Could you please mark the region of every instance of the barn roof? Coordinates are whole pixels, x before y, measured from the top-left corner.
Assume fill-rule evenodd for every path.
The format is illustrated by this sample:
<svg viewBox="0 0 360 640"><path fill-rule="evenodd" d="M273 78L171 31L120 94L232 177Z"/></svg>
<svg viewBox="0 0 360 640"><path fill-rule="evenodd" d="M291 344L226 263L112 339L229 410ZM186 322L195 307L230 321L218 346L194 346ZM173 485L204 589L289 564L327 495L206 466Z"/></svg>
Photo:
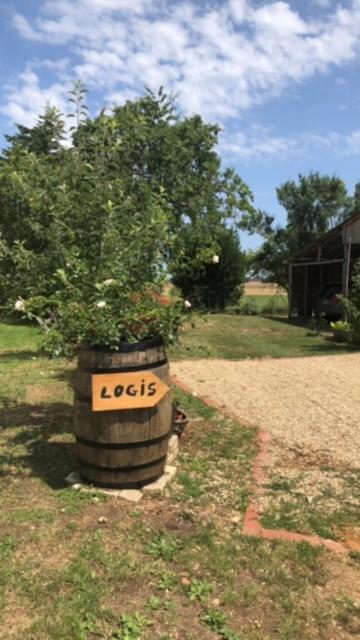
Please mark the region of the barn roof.
<svg viewBox="0 0 360 640"><path fill-rule="evenodd" d="M343 256L343 239L345 236L344 231L356 222L360 220L360 213L357 213L342 222L321 236L315 241L312 242L299 251L295 252L287 262L297 262L306 261L317 256L317 261L320 262L326 257L328 259L333 258L334 260ZM322 259L319 259L319 246L321 249Z"/></svg>

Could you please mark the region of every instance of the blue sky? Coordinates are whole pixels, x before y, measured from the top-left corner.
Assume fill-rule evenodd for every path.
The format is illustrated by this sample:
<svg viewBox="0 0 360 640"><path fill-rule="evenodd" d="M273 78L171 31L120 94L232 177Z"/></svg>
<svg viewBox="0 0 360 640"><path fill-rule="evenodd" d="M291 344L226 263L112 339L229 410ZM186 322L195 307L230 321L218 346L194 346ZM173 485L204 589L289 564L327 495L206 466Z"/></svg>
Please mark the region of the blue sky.
<svg viewBox="0 0 360 640"><path fill-rule="evenodd" d="M156 90L161 86L178 94L177 104L183 114L200 113L205 120L220 123L223 128L219 148L224 164L234 166L253 191L256 205L274 214L279 223L284 222L284 213L277 203L275 188L286 180L313 170L343 177L351 193L355 183L360 180L360 0L294 0L272 2L264 0L181 1L159 0L16 0L0 3L1 36L0 41L0 134L11 132L15 121L31 126L48 101L67 112L67 93L74 79L80 78L89 88L89 107L94 115L103 104L111 105L142 94L146 85ZM250 247L256 245L258 238L243 238L243 246Z"/></svg>

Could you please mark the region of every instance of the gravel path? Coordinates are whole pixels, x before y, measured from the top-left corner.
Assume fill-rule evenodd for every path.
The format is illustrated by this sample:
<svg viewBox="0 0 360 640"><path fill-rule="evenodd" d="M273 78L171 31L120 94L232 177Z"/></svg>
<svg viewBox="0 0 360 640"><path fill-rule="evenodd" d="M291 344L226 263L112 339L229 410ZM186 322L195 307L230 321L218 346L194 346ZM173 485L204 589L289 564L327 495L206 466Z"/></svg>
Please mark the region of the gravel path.
<svg viewBox="0 0 360 640"><path fill-rule="evenodd" d="M270 431L276 444L286 448L310 451L342 465L360 468L360 354L313 357L232 361L219 359L172 362L171 371L200 395L210 397L230 410L239 417Z"/></svg>

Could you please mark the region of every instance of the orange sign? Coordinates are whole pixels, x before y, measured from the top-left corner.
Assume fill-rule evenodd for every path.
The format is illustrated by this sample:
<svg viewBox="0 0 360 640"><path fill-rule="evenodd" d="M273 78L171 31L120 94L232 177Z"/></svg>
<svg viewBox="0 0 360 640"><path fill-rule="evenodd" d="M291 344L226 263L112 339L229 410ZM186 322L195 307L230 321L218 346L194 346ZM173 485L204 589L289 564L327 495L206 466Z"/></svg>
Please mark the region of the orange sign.
<svg viewBox="0 0 360 640"><path fill-rule="evenodd" d="M92 374L92 407L93 411L100 411L129 409L146 408L155 406L165 395L169 391L169 387L163 382L153 372L140 372L138 373L130 373Z"/></svg>

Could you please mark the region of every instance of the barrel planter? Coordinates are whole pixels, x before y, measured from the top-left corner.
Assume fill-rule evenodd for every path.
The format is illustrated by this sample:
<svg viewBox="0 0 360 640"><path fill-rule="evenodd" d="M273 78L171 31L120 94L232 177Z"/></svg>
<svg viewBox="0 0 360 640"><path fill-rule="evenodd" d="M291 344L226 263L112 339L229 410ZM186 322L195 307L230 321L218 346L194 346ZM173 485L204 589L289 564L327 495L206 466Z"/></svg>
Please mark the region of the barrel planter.
<svg viewBox="0 0 360 640"><path fill-rule="evenodd" d="M92 411L92 374L152 372L166 385L170 385L169 368L165 348L161 340L154 340L131 345L126 343L120 345L119 351L113 351L83 347L79 352L78 365L75 381L74 416L74 427L77 446L77 454L81 475L89 482L97 486L112 488L138 488L159 478L164 472L172 421L172 406L170 393L166 394L155 407L101 411Z"/></svg>

